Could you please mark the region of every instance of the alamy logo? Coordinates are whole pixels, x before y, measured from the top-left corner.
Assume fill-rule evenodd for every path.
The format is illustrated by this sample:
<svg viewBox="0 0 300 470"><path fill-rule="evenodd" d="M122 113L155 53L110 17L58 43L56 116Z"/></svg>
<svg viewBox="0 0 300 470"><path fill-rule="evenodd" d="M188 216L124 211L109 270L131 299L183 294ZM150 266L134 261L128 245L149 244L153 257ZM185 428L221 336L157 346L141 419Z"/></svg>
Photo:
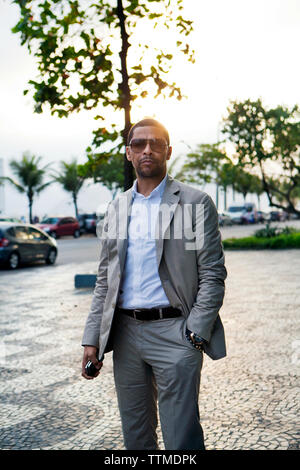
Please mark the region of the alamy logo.
<svg viewBox="0 0 300 470"><path fill-rule="evenodd" d="M146 205L137 203L128 209L127 198L121 196L115 204L110 204L108 209L106 218L97 226L97 233L99 238L118 239L126 239L129 235L131 239L138 239L153 240L165 239L185 240L185 250L202 250L204 243L204 204L186 204L182 205L156 204Z"/></svg>

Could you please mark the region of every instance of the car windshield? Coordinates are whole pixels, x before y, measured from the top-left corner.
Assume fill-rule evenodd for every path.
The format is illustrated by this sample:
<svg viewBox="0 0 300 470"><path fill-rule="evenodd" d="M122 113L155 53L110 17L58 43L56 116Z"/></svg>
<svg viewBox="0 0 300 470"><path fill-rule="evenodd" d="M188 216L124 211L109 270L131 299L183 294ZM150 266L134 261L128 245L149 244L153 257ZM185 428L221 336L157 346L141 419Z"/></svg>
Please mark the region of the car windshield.
<svg viewBox="0 0 300 470"><path fill-rule="evenodd" d="M231 212L241 212L246 210L247 209L243 206L233 206L229 207L228 211Z"/></svg>
<svg viewBox="0 0 300 470"><path fill-rule="evenodd" d="M43 219L41 223L44 224L55 224L60 220L57 218L46 218L44 219Z"/></svg>

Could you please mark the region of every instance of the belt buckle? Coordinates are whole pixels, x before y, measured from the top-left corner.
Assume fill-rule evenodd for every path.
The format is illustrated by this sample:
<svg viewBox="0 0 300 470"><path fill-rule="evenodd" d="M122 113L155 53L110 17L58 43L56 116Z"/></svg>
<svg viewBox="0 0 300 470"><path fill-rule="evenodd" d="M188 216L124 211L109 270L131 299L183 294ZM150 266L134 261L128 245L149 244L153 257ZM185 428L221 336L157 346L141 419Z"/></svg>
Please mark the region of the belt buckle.
<svg viewBox="0 0 300 470"><path fill-rule="evenodd" d="M133 318L136 319L138 319L136 317L136 313L141 313L141 310L139 309L134 309L133 312Z"/></svg>

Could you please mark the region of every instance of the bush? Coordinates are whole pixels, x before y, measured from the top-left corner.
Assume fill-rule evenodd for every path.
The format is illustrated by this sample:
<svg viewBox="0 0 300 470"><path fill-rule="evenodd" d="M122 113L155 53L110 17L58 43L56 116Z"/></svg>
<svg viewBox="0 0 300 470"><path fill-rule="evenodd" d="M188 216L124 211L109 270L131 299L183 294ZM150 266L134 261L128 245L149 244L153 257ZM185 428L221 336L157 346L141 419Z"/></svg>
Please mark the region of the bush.
<svg viewBox="0 0 300 470"><path fill-rule="evenodd" d="M287 235L283 234L278 235L273 237L256 237L254 236L236 239L236 238L227 239L223 241L223 245L224 249L279 249L296 248L300 249L300 232L295 232Z"/></svg>
<svg viewBox="0 0 300 470"><path fill-rule="evenodd" d="M258 230L254 233L254 236L258 238L272 238L274 237L282 234L287 235L298 232L295 228L286 226L287 227L282 228L278 227L270 227L270 223L267 223L265 228Z"/></svg>

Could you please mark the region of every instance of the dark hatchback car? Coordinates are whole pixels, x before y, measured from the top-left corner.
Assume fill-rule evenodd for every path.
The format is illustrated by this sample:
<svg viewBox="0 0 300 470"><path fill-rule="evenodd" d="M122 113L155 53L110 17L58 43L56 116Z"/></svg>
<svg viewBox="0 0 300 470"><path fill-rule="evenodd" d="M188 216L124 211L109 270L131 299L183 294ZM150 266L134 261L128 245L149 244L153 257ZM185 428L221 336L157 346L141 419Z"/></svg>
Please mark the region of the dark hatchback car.
<svg viewBox="0 0 300 470"><path fill-rule="evenodd" d="M11 269L15 269L24 263L31 263L40 260L45 260L46 263L50 265L54 264L57 256L57 242L47 234L34 226L27 224L4 222L0 222L0 266L5 266Z"/></svg>
<svg viewBox="0 0 300 470"><path fill-rule="evenodd" d="M78 215L78 219L80 227L80 231L84 233L92 233L96 234L97 218L98 220L96 213L91 213L93 214L82 214Z"/></svg>

